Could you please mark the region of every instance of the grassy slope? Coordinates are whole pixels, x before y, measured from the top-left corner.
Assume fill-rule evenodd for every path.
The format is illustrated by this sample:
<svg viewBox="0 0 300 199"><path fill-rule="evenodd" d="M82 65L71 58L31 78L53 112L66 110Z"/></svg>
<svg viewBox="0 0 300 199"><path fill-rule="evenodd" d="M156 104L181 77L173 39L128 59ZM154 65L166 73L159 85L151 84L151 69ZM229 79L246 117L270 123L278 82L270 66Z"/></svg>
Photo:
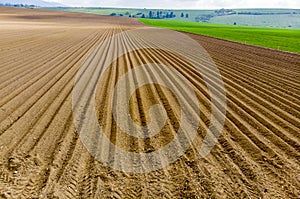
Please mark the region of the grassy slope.
<svg viewBox="0 0 300 199"><path fill-rule="evenodd" d="M273 28L253 27L226 25L212 24L204 23L190 22L163 20L144 19L140 19L140 21L148 25L157 27L194 33L219 38L260 46L283 50L287 51L300 53L300 29L277 29Z"/></svg>
<svg viewBox="0 0 300 199"><path fill-rule="evenodd" d="M266 27L287 28L289 27L294 28L300 28L300 14L286 15L280 14L282 15L277 14L279 15L237 15L217 16L210 19L209 23L222 24L232 24L235 22L240 25L245 26L261 26Z"/></svg>

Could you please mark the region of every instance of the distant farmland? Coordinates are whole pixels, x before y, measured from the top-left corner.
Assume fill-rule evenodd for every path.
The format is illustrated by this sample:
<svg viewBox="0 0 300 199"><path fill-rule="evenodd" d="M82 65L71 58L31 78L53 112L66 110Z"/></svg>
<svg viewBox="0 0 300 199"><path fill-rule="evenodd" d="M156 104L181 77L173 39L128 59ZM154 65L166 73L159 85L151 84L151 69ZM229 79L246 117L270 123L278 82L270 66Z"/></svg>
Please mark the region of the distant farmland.
<svg viewBox="0 0 300 199"><path fill-rule="evenodd" d="M163 20L143 19L139 20L146 24L157 27L193 33L225 39L238 42L260 46L287 51L300 53L300 29L284 29L274 28L252 27L241 26L227 25L214 24L191 22L185 22L173 20Z"/></svg>
<svg viewBox="0 0 300 199"><path fill-rule="evenodd" d="M246 26L262 26L267 27L290 28L300 28L300 9L231 9L209 10L178 10L156 9L142 9L120 8L73 8L42 8L49 10L56 10L74 12L78 12L94 14L105 15L120 16L124 17L141 18L163 19L170 20L176 20L194 22L202 22L224 24L236 24Z"/></svg>

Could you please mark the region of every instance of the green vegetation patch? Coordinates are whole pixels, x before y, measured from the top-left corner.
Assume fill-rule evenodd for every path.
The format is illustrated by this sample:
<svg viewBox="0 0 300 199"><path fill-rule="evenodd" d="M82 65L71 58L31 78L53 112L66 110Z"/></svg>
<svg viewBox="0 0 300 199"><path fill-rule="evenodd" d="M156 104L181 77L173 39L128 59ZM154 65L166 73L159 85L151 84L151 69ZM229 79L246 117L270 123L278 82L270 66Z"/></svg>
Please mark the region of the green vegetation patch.
<svg viewBox="0 0 300 199"><path fill-rule="evenodd" d="M287 51L300 53L300 29L282 29L276 28L254 27L227 25L193 22L189 22L170 20L141 19L138 19L143 23L152 26L187 32L205 35L228 40L249 44Z"/></svg>

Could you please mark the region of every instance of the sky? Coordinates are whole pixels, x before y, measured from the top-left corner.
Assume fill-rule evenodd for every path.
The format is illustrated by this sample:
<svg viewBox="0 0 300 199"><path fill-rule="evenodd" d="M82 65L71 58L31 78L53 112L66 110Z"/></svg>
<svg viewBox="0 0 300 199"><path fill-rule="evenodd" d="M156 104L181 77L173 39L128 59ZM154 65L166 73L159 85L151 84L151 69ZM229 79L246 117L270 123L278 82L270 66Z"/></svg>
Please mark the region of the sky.
<svg viewBox="0 0 300 199"><path fill-rule="evenodd" d="M58 2L70 6L74 6L105 7L120 7L143 8L154 8L177 9L207 9L230 8L296 8L300 9L300 0L79 0L76 1L72 0L45 0L47 1Z"/></svg>

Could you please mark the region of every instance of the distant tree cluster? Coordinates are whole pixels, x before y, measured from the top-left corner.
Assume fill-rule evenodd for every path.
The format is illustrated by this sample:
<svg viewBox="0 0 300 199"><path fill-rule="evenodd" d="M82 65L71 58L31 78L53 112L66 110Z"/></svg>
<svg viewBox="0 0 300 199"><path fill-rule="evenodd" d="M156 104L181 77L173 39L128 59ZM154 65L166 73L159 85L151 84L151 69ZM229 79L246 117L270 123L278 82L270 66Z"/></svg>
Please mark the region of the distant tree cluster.
<svg viewBox="0 0 300 199"><path fill-rule="evenodd" d="M123 17L125 15L123 14L112 13L108 16L119 16ZM129 16L131 14L126 14L126 13L124 14Z"/></svg>
<svg viewBox="0 0 300 199"><path fill-rule="evenodd" d="M173 13L175 12L170 11L172 12L164 11L152 11L150 10L147 17L146 15L145 17L153 19L161 19L170 18L174 18L177 16Z"/></svg>
<svg viewBox="0 0 300 199"><path fill-rule="evenodd" d="M189 18L189 14L187 13L185 14L182 12L180 17L182 18L186 17L184 18Z"/></svg>
<svg viewBox="0 0 300 199"><path fill-rule="evenodd" d="M172 11L163 11L159 10L155 11L151 10L148 13L148 14L140 12L136 13L137 14L132 14L127 11L124 15L119 13L119 15L115 13L111 13L110 16L126 16L134 18L145 18L158 19L162 19L175 18L176 16L176 14ZM184 17L188 18L189 16L190 15L186 14L182 17Z"/></svg>
<svg viewBox="0 0 300 199"><path fill-rule="evenodd" d="M119 14L114 12L108 15L113 16L124 16L132 18L141 18L160 19L169 19L176 18L176 11L168 10L149 10L145 9L143 10L138 11L135 13L130 13L130 11L123 12L125 13ZM183 18L188 18L190 17L189 13L181 12L182 13L178 13L178 17Z"/></svg>
<svg viewBox="0 0 300 199"><path fill-rule="evenodd" d="M35 5L21 4L16 4L4 3L6 4L0 3L0 6L15 7L20 7L31 8L38 7Z"/></svg>

